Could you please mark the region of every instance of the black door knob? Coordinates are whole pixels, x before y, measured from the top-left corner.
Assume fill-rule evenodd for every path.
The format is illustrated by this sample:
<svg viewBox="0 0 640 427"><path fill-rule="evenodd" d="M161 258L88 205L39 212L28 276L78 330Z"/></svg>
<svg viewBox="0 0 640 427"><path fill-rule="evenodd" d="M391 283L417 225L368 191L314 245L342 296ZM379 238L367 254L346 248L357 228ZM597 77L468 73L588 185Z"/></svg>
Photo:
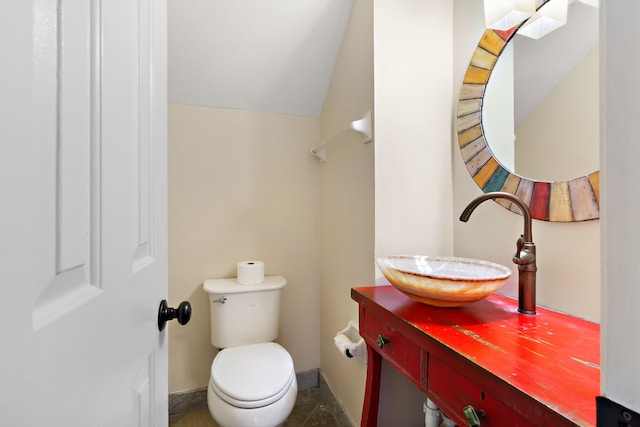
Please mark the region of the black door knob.
<svg viewBox="0 0 640 427"><path fill-rule="evenodd" d="M158 328L161 332L165 328L166 322L177 318L179 323L182 325L184 325L188 323L190 319L192 310L189 302L185 301L179 304L177 309L169 307L166 300L162 300L159 307L158 316Z"/></svg>

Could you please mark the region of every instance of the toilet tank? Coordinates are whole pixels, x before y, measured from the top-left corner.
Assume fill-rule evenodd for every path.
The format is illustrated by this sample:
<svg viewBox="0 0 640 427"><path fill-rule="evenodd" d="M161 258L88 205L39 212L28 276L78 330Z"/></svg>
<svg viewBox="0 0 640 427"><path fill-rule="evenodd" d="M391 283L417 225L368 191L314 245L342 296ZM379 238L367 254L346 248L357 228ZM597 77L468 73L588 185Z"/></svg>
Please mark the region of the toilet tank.
<svg viewBox="0 0 640 427"><path fill-rule="evenodd" d="M274 341L278 334L279 313L281 290L286 284L286 279L281 276L266 276L261 284L253 285L240 285L235 278L223 279L210 279L205 281L203 287L209 296L211 335L211 342L214 347L225 348L257 343Z"/></svg>

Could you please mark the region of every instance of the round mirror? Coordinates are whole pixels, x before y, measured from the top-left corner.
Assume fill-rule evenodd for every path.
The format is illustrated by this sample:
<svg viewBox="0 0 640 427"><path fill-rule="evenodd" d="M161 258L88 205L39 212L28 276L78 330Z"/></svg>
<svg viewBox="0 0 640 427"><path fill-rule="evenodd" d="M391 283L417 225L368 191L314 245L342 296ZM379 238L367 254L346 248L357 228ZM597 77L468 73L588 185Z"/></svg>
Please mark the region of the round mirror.
<svg viewBox="0 0 640 427"><path fill-rule="evenodd" d="M581 221L599 218L599 131L598 68L598 9L575 1L570 6L566 25L539 39L531 39L516 34L516 28L506 31L486 30L475 51L463 82L458 107L458 140L464 162L477 185L485 192L505 191L516 195L528 204L534 218L549 221ZM519 209L499 200L504 207L519 213Z"/></svg>

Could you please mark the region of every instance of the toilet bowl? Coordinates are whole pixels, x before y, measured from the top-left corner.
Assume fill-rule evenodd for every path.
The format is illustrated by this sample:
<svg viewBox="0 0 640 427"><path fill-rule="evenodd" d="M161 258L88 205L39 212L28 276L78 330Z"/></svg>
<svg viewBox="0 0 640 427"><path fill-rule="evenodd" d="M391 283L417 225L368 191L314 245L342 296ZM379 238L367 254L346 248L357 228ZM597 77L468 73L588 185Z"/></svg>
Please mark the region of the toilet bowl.
<svg viewBox="0 0 640 427"><path fill-rule="evenodd" d="M220 350L213 361L207 395L208 407L216 422L223 427L274 427L285 421L295 404L297 392L297 383L292 359L288 352L279 344L271 342L232 347Z"/></svg>

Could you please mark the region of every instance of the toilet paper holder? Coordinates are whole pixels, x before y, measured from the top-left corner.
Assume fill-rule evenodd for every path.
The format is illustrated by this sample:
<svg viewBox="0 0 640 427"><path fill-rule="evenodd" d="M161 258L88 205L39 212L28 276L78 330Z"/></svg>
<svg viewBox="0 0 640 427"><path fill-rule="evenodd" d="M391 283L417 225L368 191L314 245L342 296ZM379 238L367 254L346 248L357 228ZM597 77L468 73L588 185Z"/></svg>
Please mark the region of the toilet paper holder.
<svg viewBox="0 0 640 427"><path fill-rule="evenodd" d="M361 359L365 359L365 343L363 338L361 337L357 328L353 321L349 321L346 327L337 333L334 338L334 342L337 349L347 358L352 358L356 357Z"/></svg>

